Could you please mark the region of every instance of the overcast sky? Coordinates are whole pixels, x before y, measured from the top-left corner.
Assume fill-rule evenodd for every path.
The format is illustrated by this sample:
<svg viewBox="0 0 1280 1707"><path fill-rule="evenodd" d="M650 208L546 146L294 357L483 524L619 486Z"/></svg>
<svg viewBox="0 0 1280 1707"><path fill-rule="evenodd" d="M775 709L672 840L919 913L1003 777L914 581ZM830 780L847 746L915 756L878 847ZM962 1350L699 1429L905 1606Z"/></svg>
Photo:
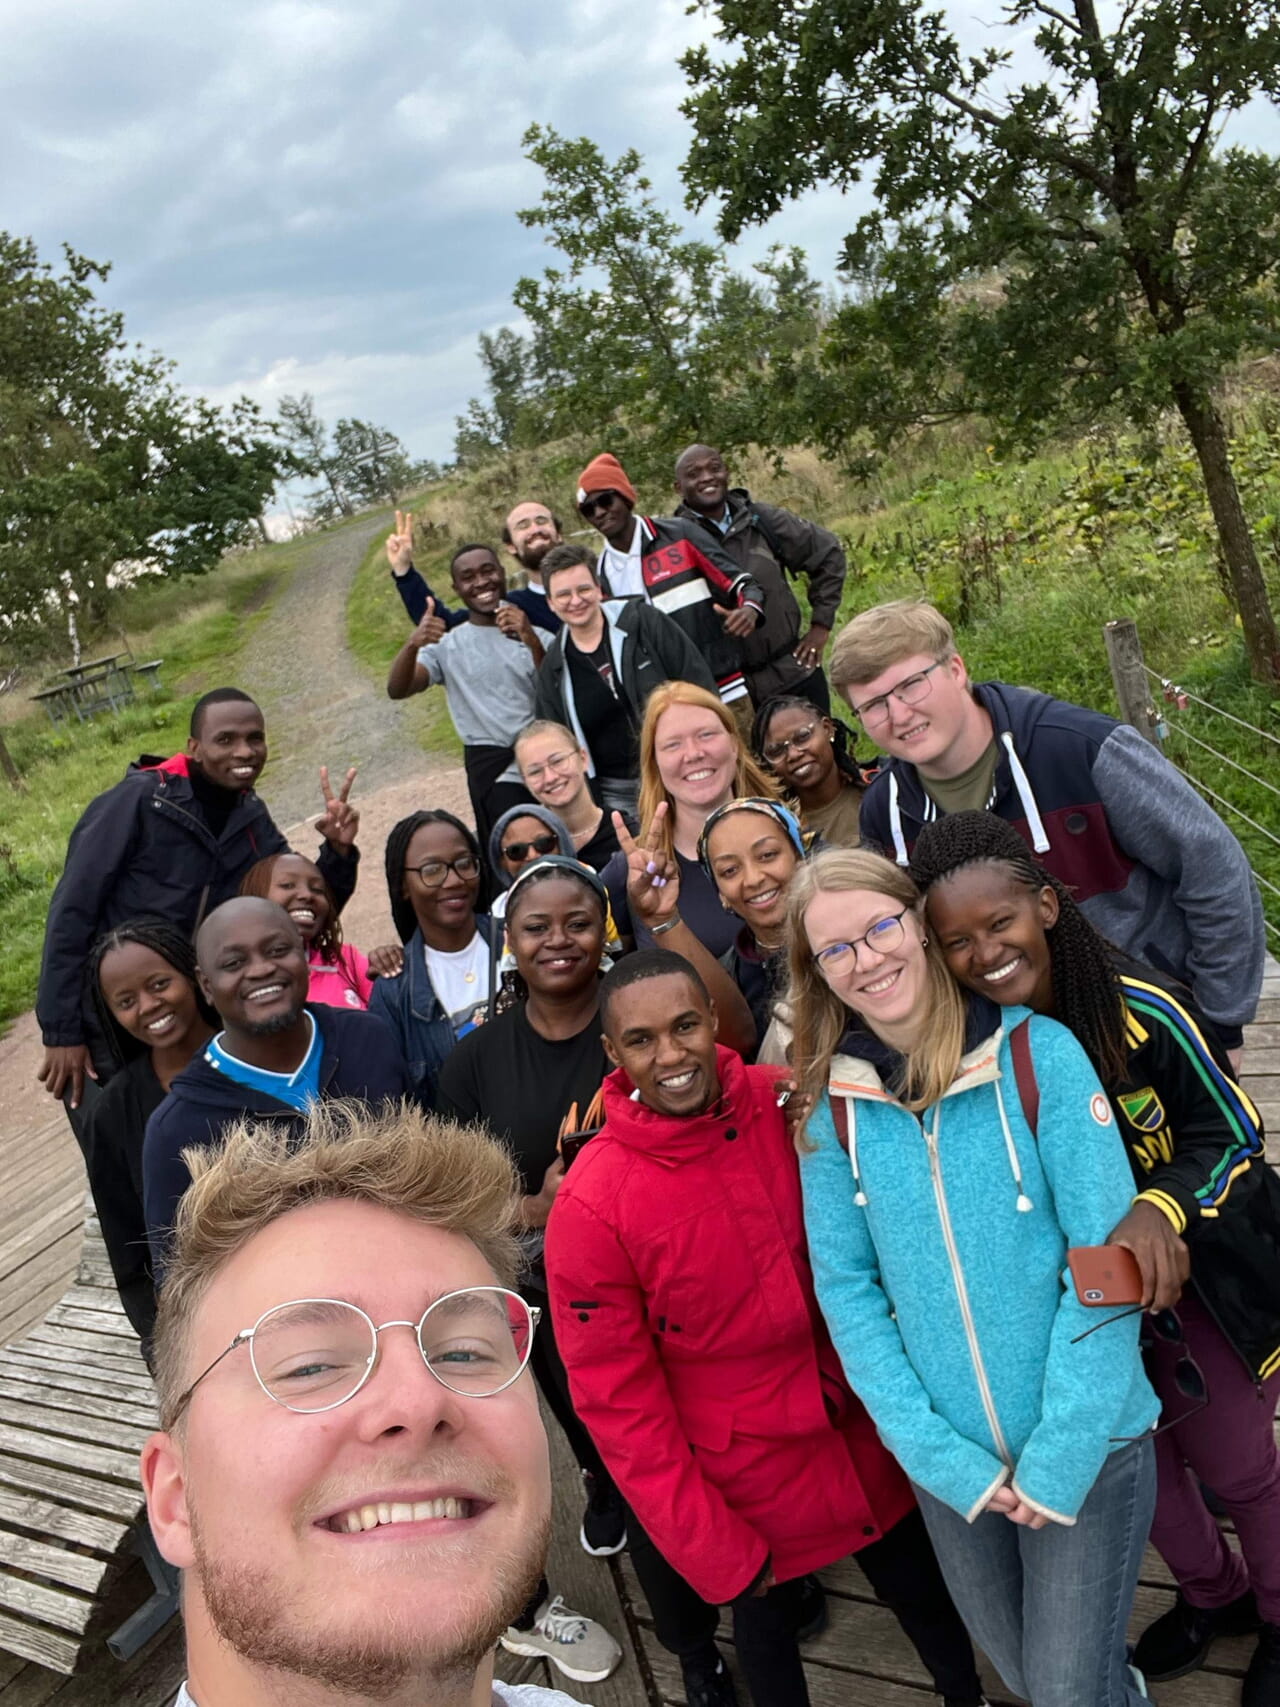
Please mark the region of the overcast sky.
<svg viewBox="0 0 1280 1707"><path fill-rule="evenodd" d="M177 360L181 381L218 399L247 391L269 408L283 392L313 391L325 418L354 413L392 428L416 456L450 456L454 417L481 387L476 335L512 319L511 286L551 258L540 234L520 227L514 211L537 200L542 176L522 159L518 141L531 120L595 139L611 157L630 144L642 151L660 196L679 210L678 168L690 135L677 107L686 90L676 57L708 27L679 0L483 0L477 5L399 0L224 0L199 8L167 0L0 0L0 226L35 239L45 259L59 260L62 241L114 267L103 297L126 313L129 334ZM743 245L744 265L774 240L802 243L816 272L827 277L856 210L830 190L809 196ZM1238 139L1275 147L1278 130L1271 109L1251 114Z"/></svg>

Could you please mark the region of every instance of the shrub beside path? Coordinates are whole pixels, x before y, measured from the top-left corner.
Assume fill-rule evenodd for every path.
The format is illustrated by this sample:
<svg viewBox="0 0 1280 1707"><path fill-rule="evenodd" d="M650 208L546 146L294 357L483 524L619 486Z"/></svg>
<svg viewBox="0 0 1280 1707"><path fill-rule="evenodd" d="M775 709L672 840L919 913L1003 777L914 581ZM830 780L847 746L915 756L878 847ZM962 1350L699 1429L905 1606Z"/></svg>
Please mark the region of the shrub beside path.
<svg viewBox="0 0 1280 1707"><path fill-rule="evenodd" d="M349 939L365 950L393 939L381 856L387 832L396 819L419 807L442 806L471 821L463 771L456 764L427 755L406 728L397 708L351 654L346 641L346 605L351 584L370 542L391 523L391 512L378 512L316 537L226 677L259 699L266 716L270 755L260 790L274 817L299 851L314 853L317 842L308 825L323 809L317 770L323 762L338 783L352 762L360 767L351 798L361 809L362 870L357 891L343 918ZM0 1175L11 1183L0 1219L0 1344L19 1338L67 1286L78 1257L84 1171L69 1126L34 1078L43 1052L33 1012L20 1016L0 1040Z"/></svg>

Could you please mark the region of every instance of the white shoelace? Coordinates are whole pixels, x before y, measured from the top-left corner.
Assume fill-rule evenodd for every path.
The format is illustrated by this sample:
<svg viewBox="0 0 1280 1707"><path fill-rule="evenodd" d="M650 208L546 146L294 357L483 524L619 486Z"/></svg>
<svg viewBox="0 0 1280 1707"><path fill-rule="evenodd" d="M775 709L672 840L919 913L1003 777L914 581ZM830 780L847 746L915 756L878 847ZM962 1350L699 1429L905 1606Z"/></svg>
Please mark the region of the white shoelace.
<svg viewBox="0 0 1280 1707"><path fill-rule="evenodd" d="M585 1617L567 1608L560 1595L555 1595L546 1611L538 1620L538 1627L551 1639L564 1645L571 1645L580 1641L588 1634L589 1622Z"/></svg>

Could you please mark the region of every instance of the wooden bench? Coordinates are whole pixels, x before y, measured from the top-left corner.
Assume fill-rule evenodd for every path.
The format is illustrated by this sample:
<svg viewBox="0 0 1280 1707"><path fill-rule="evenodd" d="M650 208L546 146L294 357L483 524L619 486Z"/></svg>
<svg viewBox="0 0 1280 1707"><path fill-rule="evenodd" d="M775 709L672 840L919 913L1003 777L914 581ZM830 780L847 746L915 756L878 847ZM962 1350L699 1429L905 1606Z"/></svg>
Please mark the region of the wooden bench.
<svg viewBox="0 0 1280 1707"><path fill-rule="evenodd" d="M162 686L159 673L165 659L156 659L140 664L131 664L126 666L133 677L145 680L153 693L160 690Z"/></svg>
<svg viewBox="0 0 1280 1707"><path fill-rule="evenodd" d="M24 1339L0 1350L0 1648L63 1674L77 1670L104 1639L118 1659L130 1657L177 1611L176 1574L160 1559L149 1534L138 1474L138 1450L157 1425L154 1392L137 1340L118 1299L96 1221L90 1214L77 1276L62 1298ZM145 1560L154 1593L112 1633L102 1604L122 1572L138 1555Z"/></svg>

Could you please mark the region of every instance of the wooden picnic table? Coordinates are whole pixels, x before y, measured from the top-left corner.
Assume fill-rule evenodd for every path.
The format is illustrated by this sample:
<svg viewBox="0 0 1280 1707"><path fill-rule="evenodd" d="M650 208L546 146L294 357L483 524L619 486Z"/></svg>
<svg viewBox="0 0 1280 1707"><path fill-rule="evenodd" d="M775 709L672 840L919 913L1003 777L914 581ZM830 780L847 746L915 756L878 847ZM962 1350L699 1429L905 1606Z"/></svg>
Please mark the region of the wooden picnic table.
<svg viewBox="0 0 1280 1707"><path fill-rule="evenodd" d="M118 664L119 660L130 655L125 652L119 652L115 654L105 655L97 659L64 668L58 674L66 675L75 679L106 667Z"/></svg>
<svg viewBox="0 0 1280 1707"><path fill-rule="evenodd" d="M31 696L34 701L41 702L55 726L74 715L81 722L88 720L98 711L106 709L115 712L136 699L128 664L120 661L131 657L131 653L121 652L62 669L58 674L67 678Z"/></svg>

